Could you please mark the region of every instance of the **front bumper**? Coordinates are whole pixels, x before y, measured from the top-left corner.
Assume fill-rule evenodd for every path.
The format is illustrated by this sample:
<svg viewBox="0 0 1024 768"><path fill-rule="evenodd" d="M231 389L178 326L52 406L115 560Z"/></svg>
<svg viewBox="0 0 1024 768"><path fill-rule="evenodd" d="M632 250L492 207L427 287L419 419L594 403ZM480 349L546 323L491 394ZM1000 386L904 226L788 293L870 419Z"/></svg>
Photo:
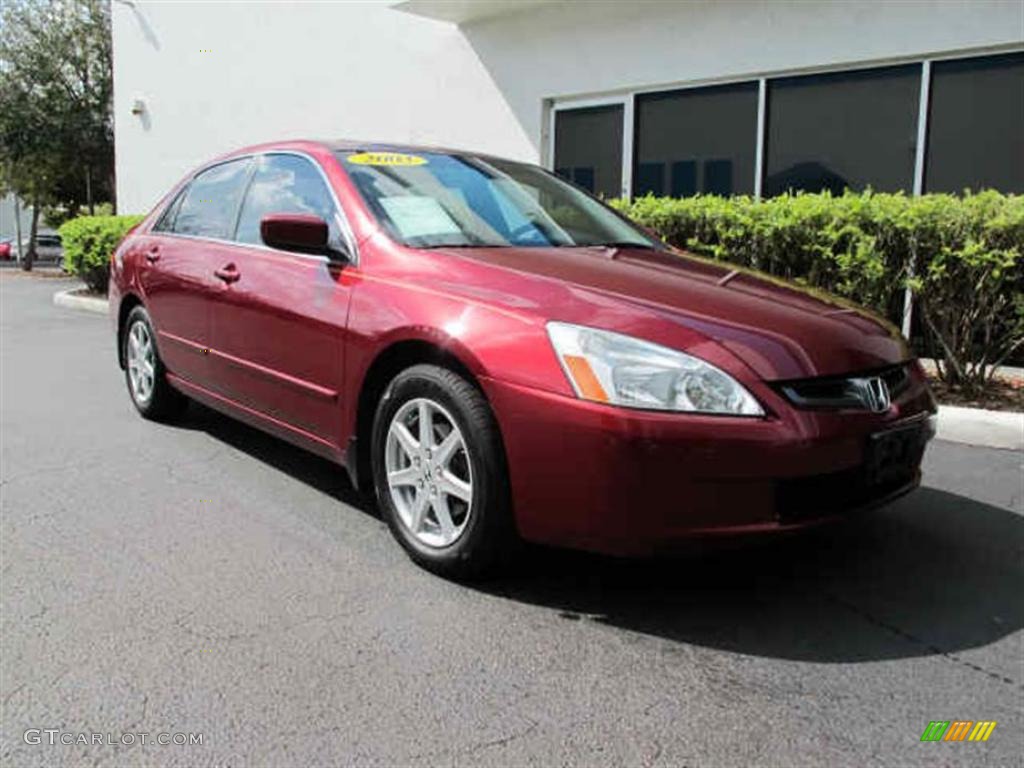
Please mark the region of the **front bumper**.
<svg viewBox="0 0 1024 768"><path fill-rule="evenodd" d="M915 375L913 383L887 413L799 411L775 397L771 402L772 417L763 419L636 411L610 407L490 379L482 382L496 413L506 449L516 522L520 533L526 540L616 554L647 554L671 548L680 540L703 536L783 531L821 524L891 500L915 488L920 480L919 464L924 444L933 434L933 403L923 378ZM908 460L906 470L868 487L865 479L868 446L872 434L919 423L921 451Z"/></svg>

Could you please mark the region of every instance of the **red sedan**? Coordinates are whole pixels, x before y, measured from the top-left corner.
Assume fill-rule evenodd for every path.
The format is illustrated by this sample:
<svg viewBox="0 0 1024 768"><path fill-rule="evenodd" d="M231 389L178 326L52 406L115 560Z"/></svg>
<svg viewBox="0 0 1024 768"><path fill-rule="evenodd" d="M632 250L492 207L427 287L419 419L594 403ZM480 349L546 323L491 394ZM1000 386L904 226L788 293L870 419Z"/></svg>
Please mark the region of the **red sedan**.
<svg viewBox="0 0 1024 768"><path fill-rule="evenodd" d="M291 142L244 149L189 173L121 244L112 258L110 305L130 397L145 418L170 418L189 397L341 464L358 488L372 488L394 535L416 561L447 576L470 576L491 568L521 539L620 554L650 553L696 535L770 532L817 524L886 502L918 485L923 448L934 431L935 405L920 368L897 330L863 310L758 274L676 253L589 195L538 167L471 153L393 146Z"/></svg>

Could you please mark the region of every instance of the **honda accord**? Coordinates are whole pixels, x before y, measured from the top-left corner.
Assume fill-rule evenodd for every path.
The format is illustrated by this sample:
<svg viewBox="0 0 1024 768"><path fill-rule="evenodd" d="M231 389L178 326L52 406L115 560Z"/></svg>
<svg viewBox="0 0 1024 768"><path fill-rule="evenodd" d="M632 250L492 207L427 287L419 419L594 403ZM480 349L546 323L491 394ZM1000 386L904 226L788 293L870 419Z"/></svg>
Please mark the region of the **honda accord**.
<svg viewBox="0 0 1024 768"><path fill-rule="evenodd" d="M922 453L934 430L935 405L920 367L897 330L871 313L824 294L675 250L599 201L540 167L475 153L390 145L301 141L250 147L206 163L178 183L112 254L109 305L131 402L146 419L169 419L191 398L340 464L358 489L372 490L392 533L415 561L449 577L469 577L492 569L522 540L628 555L654 553L692 537L784 531L840 519L894 499L919 484Z"/></svg>

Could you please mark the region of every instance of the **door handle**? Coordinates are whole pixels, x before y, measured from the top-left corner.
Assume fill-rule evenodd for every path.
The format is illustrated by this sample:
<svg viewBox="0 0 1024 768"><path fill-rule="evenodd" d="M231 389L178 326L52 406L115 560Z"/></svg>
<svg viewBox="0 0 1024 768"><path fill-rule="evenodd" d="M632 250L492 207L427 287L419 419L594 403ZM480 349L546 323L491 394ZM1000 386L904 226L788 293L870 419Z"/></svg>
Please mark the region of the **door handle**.
<svg viewBox="0 0 1024 768"><path fill-rule="evenodd" d="M229 284L237 281L240 277L240 273L237 268L233 263L231 263L222 268L215 270L214 274L223 281Z"/></svg>
<svg viewBox="0 0 1024 768"><path fill-rule="evenodd" d="M160 258L159 246L154 246L146 252L145 257L149 263L153 263L157 262Z"/></svg>

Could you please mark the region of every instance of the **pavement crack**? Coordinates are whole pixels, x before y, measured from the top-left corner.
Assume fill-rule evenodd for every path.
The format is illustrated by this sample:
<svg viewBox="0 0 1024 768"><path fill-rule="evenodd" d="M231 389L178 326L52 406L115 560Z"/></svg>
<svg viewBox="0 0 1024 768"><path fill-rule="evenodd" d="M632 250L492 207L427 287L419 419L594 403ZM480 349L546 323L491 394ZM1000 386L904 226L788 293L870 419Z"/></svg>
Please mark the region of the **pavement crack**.
<svg viewBox="0 0 1024 768"><path fill-rule="evenodd" d="M21 691L26 688L26 684L22 683L9 692L4 698L3 703L5 710L12 699L16 695Z"/></svg>
<svg viewBox="0 0 1024 768"><path fill-rule="evenodd" d="M1021 685L1011 678L978 665L934 644L882 619L852 603L833 594L825 594L826 598L838 605L859 616L872 625L896 635L912 643L925 649L934 655L940 656L953 663L964 667L1002 683L1024 689L1024 685Z"/></svg>
<svg viewBox="0 0 1024 768"><path fill-rule="evenodd" d="M495 746L505 746L514 741L524 737L536 729L539 721L531 720L528 726L525 728L502 737L482 742L472 746L463 751L466 754L474 754L480 750Z"/></svg>
<svg viewBox="0 0 1024 768"><path fill-rule="evenodd" d="M539 721L530 719L526 726L503 736L450 749L442 749L413 754L408 757L409 761L424 758L434 758L444 755L474 755L482 750L497 746L505 746L528 735L539 726Z"/></svg>

